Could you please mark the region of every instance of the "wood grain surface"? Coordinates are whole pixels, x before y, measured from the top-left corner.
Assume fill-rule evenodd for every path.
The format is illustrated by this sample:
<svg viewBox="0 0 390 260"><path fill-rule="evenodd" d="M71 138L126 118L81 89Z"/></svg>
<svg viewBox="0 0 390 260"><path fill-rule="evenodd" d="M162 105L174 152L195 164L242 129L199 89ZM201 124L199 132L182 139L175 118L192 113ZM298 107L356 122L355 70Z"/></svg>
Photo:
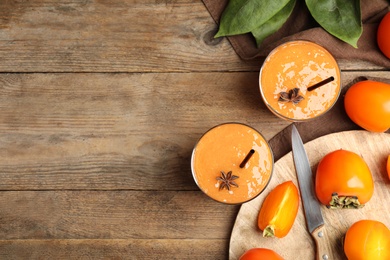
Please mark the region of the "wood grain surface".
<svg viewBox="0 0 390 260"><path fill-rule="evenodd" d="M230 235L239 207L219 204L201 193L193 180L190 169L190 157L194 144L205 131L219 123L234 121L248 124L260 131L268 140L290 124L269 112L261 100L258 89L258 73L262 63L261 58L248 62L239 59L227 39L213 39L217 26L200 0L77 0L61 1L45 0L23 1L0 0L0 259L228 259ZM357 60L340 60L343 86L359 76L390 78L389 69Z"/></svg>
<svg viewBox="0 0 390 260"><path fill-rule="evenodd" d="M110 1L94 0L72 0L64 2L43 0L27 1L17 1L1 0L0 5L0 71L9 72L127 72L205 71L257 71L259 64L259 60L243 62L235 53L226 38L214 39L217 27L201 1L195 0L128 0L124 1L114 0ZM379 67L368 63L341 61L349 69L363 68L368 69L377 69Z"/></svg>
<svg viewBox="0 0 390 260"><path fill-rule="evenodd" d="M369 167L374 180L374 195L362 209L348 209L334 210L321 206L325 227L333 254L339 259L346 259L343 253L341 242L343 236L352 224L363 219L368 219L380 221L388 227L390 226L390 204L383 202L390 200L390 181L387 175L386 168L387 158L390 154L390 135L383 133L370 133L366 131L348 131L327 135L306 143L305 148L314 173L320 159L330 152L340 149L348 150L356 153L362 157ZM301 201L297 217L290 232L284 238L264 238L261 231L257 226L257 217L262 203L269 192L279 184L291 180L298 187L296 175L291 152L278 161L275 165L273 176L265 192L255 199L242 205L233 228L230 244L230 259L237 259L247 250L254 247L263 247L271 249L278 253L285 259L315 259L315 244L307 229Z"/></svg>

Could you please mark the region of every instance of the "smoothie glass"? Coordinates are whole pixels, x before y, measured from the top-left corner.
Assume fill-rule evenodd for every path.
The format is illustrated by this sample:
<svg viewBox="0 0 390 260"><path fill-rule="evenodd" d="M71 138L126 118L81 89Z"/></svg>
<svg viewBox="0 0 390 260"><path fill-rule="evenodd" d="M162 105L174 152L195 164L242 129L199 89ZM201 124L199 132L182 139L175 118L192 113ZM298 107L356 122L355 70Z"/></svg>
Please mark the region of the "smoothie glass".
<svg viewBox="0 0 390 260"><path fill-rule="evenodd" d="M340 70L335 59L326 49L319 45L308 41L292 41L283 44L277 47L268 55L263 64L259 76L259 85L262 98L269 110L279 117L291 121L305 121L319 116L327 112L336 102L340 93Z"/></svg>
<svg viewBox="0 0 390 260"><path fill-rule="evenodd" d="M239 123L225 123L216 126L207 131L199 140L195 146L192 154L191 163L191 168L194 180L200 189L208 196L217 201L228 204L239 204L250 200L256 197L265 189L271 178L274 166L273 153L268 143L258 131L249 126Z"/></svg>

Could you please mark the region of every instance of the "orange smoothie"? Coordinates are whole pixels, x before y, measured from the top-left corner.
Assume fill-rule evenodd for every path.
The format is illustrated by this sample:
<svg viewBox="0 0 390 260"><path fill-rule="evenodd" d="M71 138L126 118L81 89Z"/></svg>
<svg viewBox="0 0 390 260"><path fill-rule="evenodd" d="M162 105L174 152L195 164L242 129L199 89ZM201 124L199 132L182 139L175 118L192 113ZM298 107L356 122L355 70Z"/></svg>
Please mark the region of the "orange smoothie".
<svg viewBox="0 0 390 260"><path fill-rule="evenodd" d="M322 115L332 107L338 99L340 92L340 70L336 61L332 55L324 48L314 43L306 41L292 41L281 45L274 49L267 57L260 71L259 82L261 95L268 108L276 115L284 119L292 121L301 121L310 119ZM307 88L314 86L319 83L320 86L311 90Z"/></svg>
<svg viewBox="0 0 390 260"><path fill-rule="evenodd" d="M238 123L226 123L214 127L203 135L196 145L193 151L191 164L193 177L195 181L201 190L210 197L217 201L229 204L236 204L248 201L260 194L266 187L271 177L274 165L273 154L267 142L259 132L252 128L246 125ZM231 177L230 182L226 182L224 177ZM246 163L244 159L248 156ZM251 157L247 155L251 153ZM225 176L221 173L224 172Z"/></svg>

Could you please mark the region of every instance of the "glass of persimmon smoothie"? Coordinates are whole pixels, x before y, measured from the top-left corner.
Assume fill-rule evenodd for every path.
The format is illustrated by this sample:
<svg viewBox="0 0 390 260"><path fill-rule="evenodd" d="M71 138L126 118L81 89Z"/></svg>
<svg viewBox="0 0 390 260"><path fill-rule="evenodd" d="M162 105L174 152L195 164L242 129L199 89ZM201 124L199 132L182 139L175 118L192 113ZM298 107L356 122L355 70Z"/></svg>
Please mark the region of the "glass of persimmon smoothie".
<svg viewBox="0 0 390 260"><path fill-rule="evenodd" d="M259 195L265 188L269 182L273 171L274 163L273 153L268 143L260 133L251 127L240 123L225 123L216 126L207 131L198 141L192 153L191 166L193 177L199 188L208 196L217 201L228 204L238 204L249 201Z"/></svg>
<svg viewBox="0 0 390 260"><path fill-rule="evenodd" d="M283 44L275 48L267 57L264 62L260 71L259 80L260 92L264 102L270 110L276 115L284 119L291 121L303 121L311 119L326 113L336 102L340 93L340 70L335 59L326 49L319 45L308 41L292 41Z"/></svg>

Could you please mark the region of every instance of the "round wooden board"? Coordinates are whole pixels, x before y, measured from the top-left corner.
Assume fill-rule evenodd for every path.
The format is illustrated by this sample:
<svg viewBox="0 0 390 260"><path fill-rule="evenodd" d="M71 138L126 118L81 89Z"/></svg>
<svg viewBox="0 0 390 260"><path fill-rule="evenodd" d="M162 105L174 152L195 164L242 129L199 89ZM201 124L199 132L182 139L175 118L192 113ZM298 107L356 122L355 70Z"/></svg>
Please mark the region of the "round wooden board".
<svg viewBox="0 0 390 260"><path fill-rule="evenodd" d="M349 150L361 155L368 165L372 173L375 184L374 194L370 201L361 209L348 209L332 210L322 206L322 211L327 231L331 239L332 247L340 259L345 259L340 243L341 239L351 224L362 219L371 219L380 221L390 228L390 181L387 176L386 167L387 158L390 153L390 135L383 133L373 133L365 131L348 131L328 135L314 140L305 144L306 149L314 174L318 163L323 156L332 151L339 149ZM307 229L303 212L302 203L300 202L298 214L291 230L285 238L263 238L262 233L257 226L257 216L264 199L273 188L284 181L291 180L298 186L291 152L275 162L275 167L271 181L265 191L253 200L242 205L236 219L232 232L230 242L229 259L236 260L248 249L256 247L262 247L271 249L277 252L286 260L295 259L315 259L315 245Z"/></svg>

